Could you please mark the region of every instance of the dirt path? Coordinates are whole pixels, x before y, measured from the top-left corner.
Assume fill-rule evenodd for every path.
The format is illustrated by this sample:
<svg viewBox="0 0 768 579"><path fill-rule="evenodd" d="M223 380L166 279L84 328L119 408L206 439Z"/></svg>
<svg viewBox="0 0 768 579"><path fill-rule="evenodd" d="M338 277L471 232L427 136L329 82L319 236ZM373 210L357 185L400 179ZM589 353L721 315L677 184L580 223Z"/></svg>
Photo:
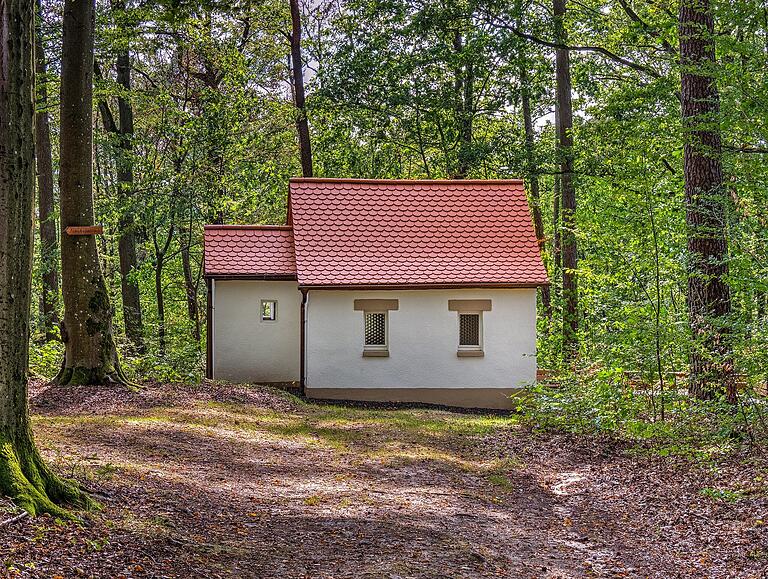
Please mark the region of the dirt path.
<svg viewBox="0 0 768 579"><path fill-rule="evenodd" d="M458 414L436 410L375 410L309 405L267 389L210 385L202 386L150 386L138 395L112 389L37 392L33 402L36 435L47 457L64 473L78 478L101 498L104 509L79 526L42 519L20 522L0 532L0 558L13 576L366 578L449 577L764 577L768 558L768 536L758 516L768 510L764 494L727 504L701 496L702 473L667 461L631 458L619 450L583 445L563 437L534 437L504 417ZM728 537L730 547L720 550L717 538Z"/></svg>

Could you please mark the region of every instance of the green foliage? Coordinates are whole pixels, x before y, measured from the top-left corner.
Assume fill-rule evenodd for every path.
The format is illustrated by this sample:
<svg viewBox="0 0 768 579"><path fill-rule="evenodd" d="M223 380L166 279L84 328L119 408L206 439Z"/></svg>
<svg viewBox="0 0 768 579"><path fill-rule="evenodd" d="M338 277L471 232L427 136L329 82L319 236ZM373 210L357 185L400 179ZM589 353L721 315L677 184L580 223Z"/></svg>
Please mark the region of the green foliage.
<svg viewBox="0 0 768 579"><path fill-rule="evenodd" d="M556 388L540 384L533 387L529 396L522 396L518 410L522 412L528 422L537 428L562 430L595 434L612 433L628 429L629 423L639 417L641 410L639 402L623 384L622 374L621 370L602 370L585 379L582 375L575 374L563 376L561 386Z"/></svg>
<svg viewBox="0 0 768 579"><path fill-rule="evenodd" d="M32 377L46 379L51 379L57 375L61 366L63 358L63 344L58 341L50 341L52 342L36 343L30 344L29 357L29 370Z"/></svg>
<svg viewBox="0 0 768 579"><path fill-rule="evenodd" d="M163 382L176 382L197 383L201 381L204 369L200 346L188 337L175 336L170 342L168 350L162 356L157 350L157 345L154 341L150 342L149 349L146 353L139 355L134 354L127 348L122 359L126 373L131 379L139 381L148 380Z"/></svg>
<svg viewBox="0 0 768 579"><path fill-rule="evenodd" d="M748 390L741 392L738 407L734 407L723 400L704 402L693 400L685 392L685 384L668 383L664 391L638 381L620 369L583 370L556 377L557 385L540 383L534 386L528 396L521 397L518 408L523 423L536 430L556 430L596 436L607 436L634 443L636 451L666 456L682 456L707 461L748 445L760 447L768 442L768 424L765 419L768 408L765 399Z"/></svg>

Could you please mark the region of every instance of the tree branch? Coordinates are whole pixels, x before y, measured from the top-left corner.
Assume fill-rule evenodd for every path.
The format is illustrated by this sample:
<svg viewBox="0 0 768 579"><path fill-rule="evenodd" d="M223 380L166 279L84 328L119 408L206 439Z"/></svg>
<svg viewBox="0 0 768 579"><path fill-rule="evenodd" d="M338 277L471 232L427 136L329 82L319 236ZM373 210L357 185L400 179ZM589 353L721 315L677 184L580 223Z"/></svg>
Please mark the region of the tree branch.
<svg viewBox="0 0 768 579"><path fill-rule="evenodd" d="M99 99L98 103L98 107L105 131L112 134L118 134L119 132L118 128L114 119L114 116L106 100L104 99ZM94 59L94 78L99 81L103 81L104 79L102 75L100 66L97 60Z"/></svg>
<svg viewBox="0 0 768 579"><path fill-rule="evenodd" d="M659 39L664 50L671 55L677 55L677 51L667 40L662 37L660 32L641 18L628 3L627 0L617 0L630 20L640 25L644 32L655 38Z"/></svg>
<svg viewBox="0 0 768 579"><path fill-rule="evenodd" d="M652 68L627 59L603 47L597 46L571 46L556 42L545 40L524 32L515 26L510 24L504 23L495 19L490 23L510 31L519 37L543 46L555 49L566 50L574 52L591 52L600 54L618 63L657 79L663 77L660 73Z"/></svg>
<svg viewBox="0 0 768 579"><path fill-rule="evenodd" d="M768 154L768 147L741 146L723 145L723 148L729 151L740 153L753 154Z"/></svg>

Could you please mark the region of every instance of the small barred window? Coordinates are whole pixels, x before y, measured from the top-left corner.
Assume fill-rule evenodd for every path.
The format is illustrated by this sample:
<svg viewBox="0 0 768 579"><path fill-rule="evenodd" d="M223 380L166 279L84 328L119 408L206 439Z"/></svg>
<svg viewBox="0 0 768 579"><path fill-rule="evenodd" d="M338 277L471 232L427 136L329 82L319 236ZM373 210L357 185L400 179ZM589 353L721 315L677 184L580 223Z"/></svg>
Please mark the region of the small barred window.
<svg viewBox="0 0 768 579"><path fill-rule="evenodd" d="M376 312L365 312L365 346L386 346L386 313Z"/></svg>
<svg viewBox="0 0 768 579"><path fill-rule="evenodd" d="M459 316L459 347L480 348L480 314L474 313L468 314L462 312Z"/></svg>

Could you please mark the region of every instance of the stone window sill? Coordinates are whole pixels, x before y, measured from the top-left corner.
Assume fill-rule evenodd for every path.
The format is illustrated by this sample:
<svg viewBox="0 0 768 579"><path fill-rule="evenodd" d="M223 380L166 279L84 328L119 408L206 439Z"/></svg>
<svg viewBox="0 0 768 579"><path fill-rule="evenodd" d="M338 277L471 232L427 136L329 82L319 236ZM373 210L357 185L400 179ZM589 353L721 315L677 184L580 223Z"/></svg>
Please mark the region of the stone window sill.
<svg viewBox="0 0 768 579"><path fill-rule="evenodd" d="M457 350L457 357L484 357L484 352L481 350Z"/></svg>
<svg viewBox="0 0 768 579"><path fill-rule="evenodd" d="M389 350L364 350L362 354L363 357L389 357Z"/></svg>

